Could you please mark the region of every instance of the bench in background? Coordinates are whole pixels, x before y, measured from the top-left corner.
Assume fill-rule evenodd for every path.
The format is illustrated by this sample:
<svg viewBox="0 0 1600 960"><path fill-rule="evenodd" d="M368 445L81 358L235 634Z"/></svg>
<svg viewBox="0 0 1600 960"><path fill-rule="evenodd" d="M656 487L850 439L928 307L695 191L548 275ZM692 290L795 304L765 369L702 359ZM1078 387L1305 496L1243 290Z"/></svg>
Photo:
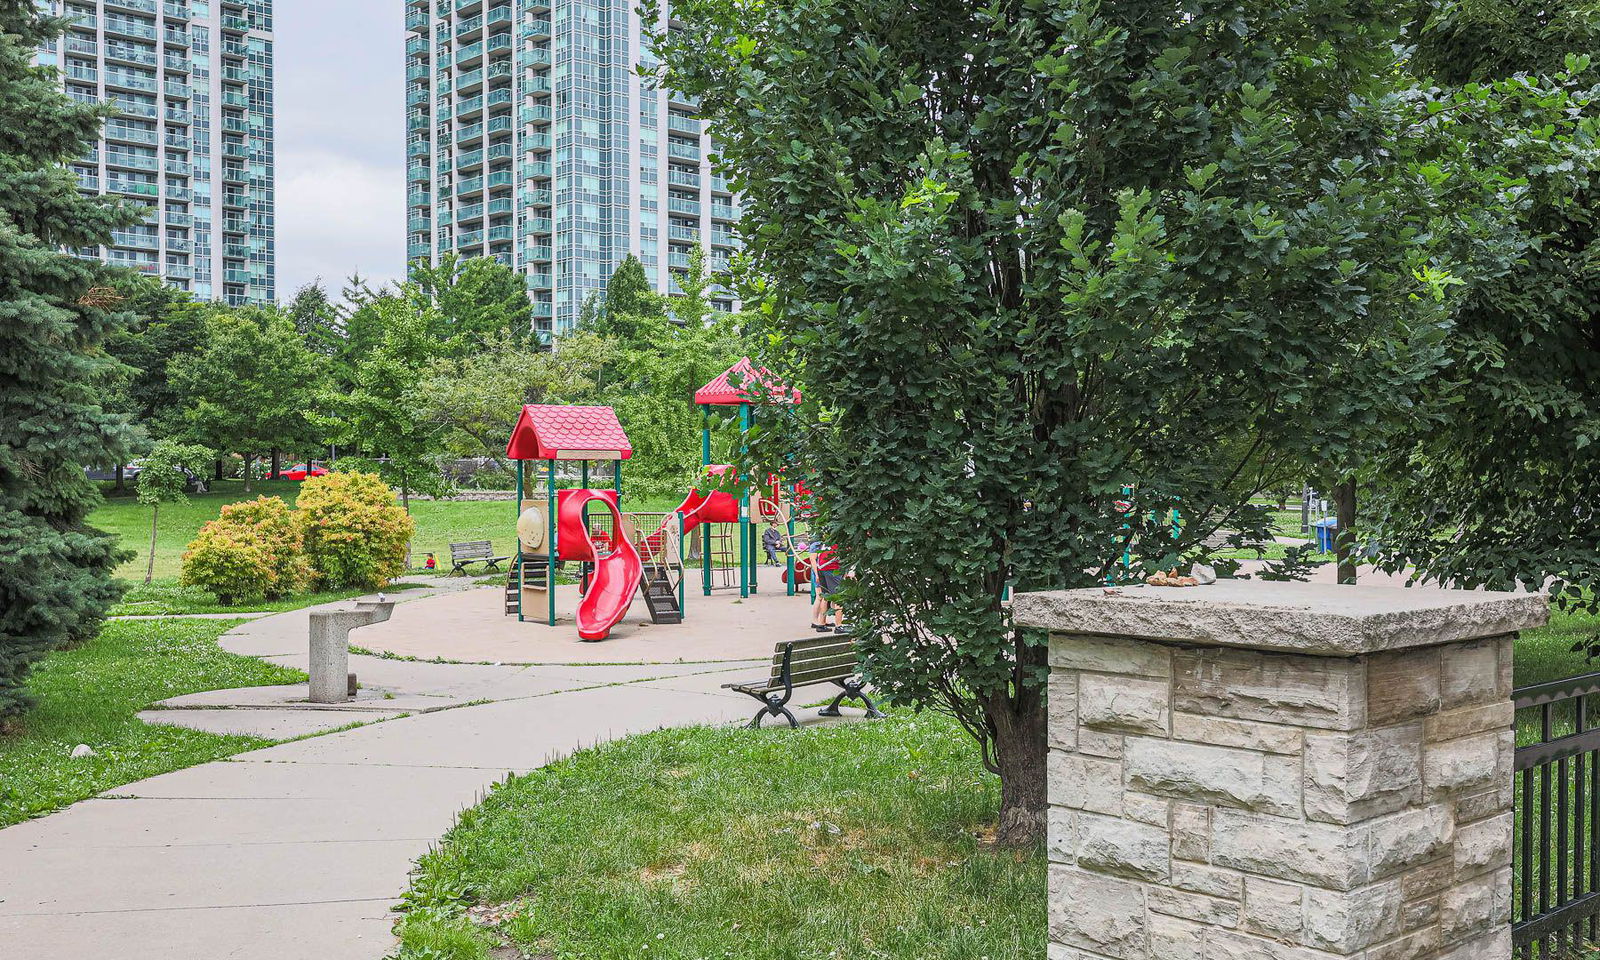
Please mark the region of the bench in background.
<svg viewBox="0 0 1600 960"><path fill-rule="evenodd" d="M756 729L767 716L782 716L796 729L800 724L787 706L796 688L825 683L837 684L843 690L829 706L818 712L820 716L839 716L839 707L846 698L860 700L865 706L868 717L879 718L884 716L864 693L862 684L856 674L857 657L853 641L846 635L831 635L801 640L780 642L776 644L770 676L760 681L724 684L723 688L746 694L764 703L748 726Z"/></svg>
<svg viewBox="0 0 1600 960"><path fill-rule="evenodd" d="M493 550L491 541L485 540L450 544L451 557L453 566L451 574L464 573L467 566L473 563L485 562L487 571L498 571L500 562L509 559L509 556L495 556Z"/></svg>

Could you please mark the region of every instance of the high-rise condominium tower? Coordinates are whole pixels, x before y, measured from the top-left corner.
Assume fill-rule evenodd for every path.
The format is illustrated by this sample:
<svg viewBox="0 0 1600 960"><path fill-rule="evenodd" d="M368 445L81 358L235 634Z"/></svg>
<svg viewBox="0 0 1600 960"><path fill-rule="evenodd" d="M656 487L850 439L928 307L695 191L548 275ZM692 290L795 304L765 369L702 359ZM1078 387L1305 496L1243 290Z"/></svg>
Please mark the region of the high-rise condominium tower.
<svg viewBox="0 0 1600 960"><path fill-rule="evenodd" d="M708 269L723 269L735 245L732 229L738 210L727 183L707 164L708 140L689 100L639 78L634 67L649 62L633 0L408 0L407 10L408 258L434 261L442 253L495 257L526 276L537 329L548 334L570 328L587 296L602 289L616 266L629 252L639 256L657 291L674 292L673 269L686 267L695 244L706 247Z"/></svg>
<svg viewBox="0 0 1600 960"><path fill-rule="evenodd" d="M63 39L38 50L37 62L59 67L67 94L84 102L113 101L120 114L108 120L95 150L71 164L86 192L116 194L146 206L145 221L116 232L111 247L86 249L78 253L153 274L200 297L237 304L270 301L275 298L272 0L51 0L44 6L73 22Z"/></svg>

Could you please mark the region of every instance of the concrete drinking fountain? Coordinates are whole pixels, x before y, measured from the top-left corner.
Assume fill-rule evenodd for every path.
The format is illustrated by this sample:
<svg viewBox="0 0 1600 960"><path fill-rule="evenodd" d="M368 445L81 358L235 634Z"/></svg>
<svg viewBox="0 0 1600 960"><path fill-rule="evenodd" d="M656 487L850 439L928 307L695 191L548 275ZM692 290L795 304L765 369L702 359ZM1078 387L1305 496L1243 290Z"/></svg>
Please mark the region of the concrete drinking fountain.
<svg viewBox="0 0 1600 960"><path fill-rule="evenodd" d="M356 697L356 676L349 672L349 634L352 629L388 620L396 603L380 594L378 601L360 601L352 608L318 611L310 613L309 648L310 703L344 703Z"/></svg>

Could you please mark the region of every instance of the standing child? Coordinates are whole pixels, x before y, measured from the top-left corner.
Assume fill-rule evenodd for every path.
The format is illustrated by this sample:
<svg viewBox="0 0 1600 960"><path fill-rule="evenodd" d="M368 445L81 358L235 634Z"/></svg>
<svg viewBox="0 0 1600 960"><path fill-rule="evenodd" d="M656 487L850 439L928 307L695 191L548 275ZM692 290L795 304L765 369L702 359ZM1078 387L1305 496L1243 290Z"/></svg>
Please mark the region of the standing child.
<svg viewBox="0 0 1600 960"><path fill-rule="evenodd" d="M812 561L817 579L818 593L812 615L812 629L818 632L829 632L842 633L847 632L842 617L842 610L833 599L842 587L843 579L837 554L837 548L833 546L822 547ZM827 622L831 613L835 622L831 625Z"/></svg>

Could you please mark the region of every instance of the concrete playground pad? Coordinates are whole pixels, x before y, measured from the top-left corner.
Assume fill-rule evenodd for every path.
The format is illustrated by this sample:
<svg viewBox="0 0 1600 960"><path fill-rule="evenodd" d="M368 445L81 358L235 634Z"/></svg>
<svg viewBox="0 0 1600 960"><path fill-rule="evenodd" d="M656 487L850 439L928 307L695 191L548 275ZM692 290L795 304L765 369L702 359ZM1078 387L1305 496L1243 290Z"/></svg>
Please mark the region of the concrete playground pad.
<svg viewBox="0 0 1600 960"><path fill-rule="evenodd" d="M537 610L530 599L523 622L504 612L504 590L496 588L469 589L396 606L389 621L356 630L351 636L351 644L378 653L476 663L535 664L705 662L770 658L775 642L810 637L810 593L786 596L777 582L761 592L741 599L736 591L718 591L707 597L691 590L686 599L683 624L653 624L640 597L605 641L581 642L572 618L578 599L576 586L557 586L557 625L544 623L546 611L541 593Z"/></svg>

